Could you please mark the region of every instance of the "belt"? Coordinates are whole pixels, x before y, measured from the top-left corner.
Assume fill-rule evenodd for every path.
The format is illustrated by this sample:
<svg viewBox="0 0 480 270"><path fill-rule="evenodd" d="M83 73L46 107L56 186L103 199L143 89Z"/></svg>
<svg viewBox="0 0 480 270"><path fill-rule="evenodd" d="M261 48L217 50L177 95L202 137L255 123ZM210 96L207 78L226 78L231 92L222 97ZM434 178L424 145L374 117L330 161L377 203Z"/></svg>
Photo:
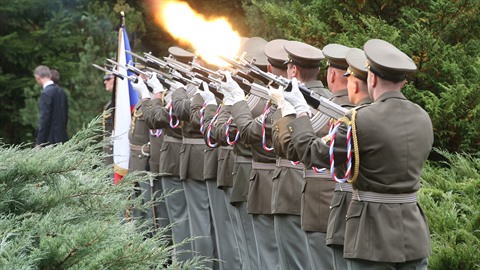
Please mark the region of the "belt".
<svg viewBox="0 0 480 270"><path fill-rule="evenodd" d="M307 169L309 170L304 170L304 178L315 178L319 180L332 180L332 178L329 170L326 170L322 172L317 172L312 169Z"/></svg>
<svg viewBox="0 0 480 270"><path fill-rule="evenodd" d="M141 151L141 153L145 156L149 156L150 148L150 143L147 143L143 145L138 145L130 144L130 149L132 150Z"/></svg>
<svg viewBox="0 0 480 270"><path fill-rule="evenodd" d="M252 164L252 169L257 170L275 170L276 166L276 164L275 163L271 163L255 162L255 160Z"/></svg>
<svg viewBox="0 0 480 270"><path fill-rule="evenodd" d="M233 146L221 146L221 149L228 150L233 150Z"/></svg>
<svg viewBox="0 0 480 270"><path fill-rule="evenodd" d="M292 163L293 162L285 159L278 158L280 159L277 159L276 164L277 167L284 167L296 169L301 169L302 171L305 167L303 163L300 163L296 165Z"/></svg>
<svg viewBox="0 0 480 270"><path fill-rule="evenodd" d="M250 157L246 157L237 155L236 157L235 155L235 161L233 162L238 163L252 163L252 158Z"/></svg>
<svg viewBox="0 0 480 270"><path fill-rule="evenodd" d="M183 137L183 144L201 145L203 145L205 144L205 142L203 138L187 138Z"/></svg>
<svg viewBox="0 0 480 270"><path fill-rule="evenodd" d="M394 194L379 193L367 191L353 190L352 195L352 199L358 201L362 201L378 203L412 203L417 201L417 193L416 191L412 193Z"/></svg>
<svg viewBox="0 0 480 270"><path fill-rule="evenodd" d="M178 143L182 143L182 139L180 138L173 137L171 136L165 135L164 140L165 142Z"/></svg>
<svg viewBox="0 0 480 270"><path fill-rule="evenodd" d="M336 183L335 187L335 191L340 191L353 192L353 188L351 184L347 183Z"/></svg>

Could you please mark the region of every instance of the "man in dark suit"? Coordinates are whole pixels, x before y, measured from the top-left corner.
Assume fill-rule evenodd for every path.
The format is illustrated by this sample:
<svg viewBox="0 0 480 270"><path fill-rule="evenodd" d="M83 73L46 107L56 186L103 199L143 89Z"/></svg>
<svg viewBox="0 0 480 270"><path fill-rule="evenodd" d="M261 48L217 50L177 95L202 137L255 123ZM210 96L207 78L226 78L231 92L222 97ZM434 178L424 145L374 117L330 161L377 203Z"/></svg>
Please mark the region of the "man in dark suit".
<svg viewBox="0 0 480 270"><path fill-rule="evenodd" d="M36 139L36 147L40 147L52 144L61 143L68 140L67 132L68 110L68 101L64 90L54 83L51 79L51 73L48 67L41 65L34 70L34 76L37 83L43 87L39 101L39 124Z"/></svg>

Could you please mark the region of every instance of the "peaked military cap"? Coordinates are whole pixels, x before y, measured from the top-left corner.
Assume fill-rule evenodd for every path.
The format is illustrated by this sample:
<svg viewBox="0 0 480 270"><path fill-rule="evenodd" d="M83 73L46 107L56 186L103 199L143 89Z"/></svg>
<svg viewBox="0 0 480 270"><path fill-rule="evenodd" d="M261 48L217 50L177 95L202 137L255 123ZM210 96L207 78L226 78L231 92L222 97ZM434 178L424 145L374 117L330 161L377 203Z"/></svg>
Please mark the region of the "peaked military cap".
<svg viewBox="0 0 480 270"><path fill-rule="evenodd" d="M348 66L349 66L345 58L346 54L346 53L350 48L346 46L339 44L329 44L324 47L322 51L327 61L329 66L343 70L347 70Z"/></svg>
<svg viewBox="0 0 480 270"><path fill-rule="evenodd" d="M408 56L393 45L386 41L378 39L373 39L366 42L364 46L364 50L367 60L368 67L371 72L383 79L395 82L398 82L404 80L407 73L414 72L417 68L413 60Z"/></svg>
<svg viewBox="0 0 480 270"><path fill-rule="evenodd" d="M168 51L175 59L181 62L186 63L190 62L194 59L195 55L192 53L181 48L174 46L173 46L169 48Z"/></svg>
<svg viewBox="0 0 480 270"><path fill-rule="evenodd" d="M247 40L239 50L239 54L243 54L245 52L246 54L245 59L250 62L254 60L254 64L257 66L267 66L268 62L267 63L267 58L264 52L264 48L266 43L268 42L264 39L260 37L252 37Z"/></svg>
<svg viewBox="0 0 480 270"><path fill-rule="evenodd" d="M356 48L350 48L346 53L346 60L349 66L346 73L345 72L344 76L349 76L351 75L362 80L366 82L367 81L368 71L367 67L365 65L367 59L363 50Z"/></svg>
<svg viewBox="0 0 480 270"><path fill-rule="evenodd" d="M318 68L320 65L320 61L325 58L321 50L308 44L296 41L289 41L285 43L284 48L288 55L288 60L284 64L292 63L301 67L308 68Z"/></svg>
<svg viewBox="0 0 480 270"><path fill-rule="evenodd" d="M103 77L103 79L104 81L110 79L112 75L108 73L109 74L105 74Z"/></svg>
<svg viewBox="0 0 480 270"><path fill-rule="evenodd" d="M284 69L288 68L284 64L288 59L288 55L284 48L285 43L289 41L288 40L280 39L276 39L267 43L264 48L264 52L267 58L267 61L273 66L277 68Z"/></svg>

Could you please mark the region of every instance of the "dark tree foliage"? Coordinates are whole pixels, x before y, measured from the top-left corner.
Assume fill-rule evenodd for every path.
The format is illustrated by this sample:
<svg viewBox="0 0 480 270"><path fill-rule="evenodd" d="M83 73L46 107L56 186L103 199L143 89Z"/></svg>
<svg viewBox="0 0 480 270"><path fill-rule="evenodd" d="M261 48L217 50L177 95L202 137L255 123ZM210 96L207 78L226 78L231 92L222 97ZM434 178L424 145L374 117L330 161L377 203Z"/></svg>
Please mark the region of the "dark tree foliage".
<svg viewBox="0 0 480 270"><path fill-rule="evenodd" d="M88 122L102 111L103 104L111 97L104 90L101 78L103 74L91 66L92 63L103 64L105 57L115 57L117 45L118 28L120 23L119 15L112 10L117 1L59 0L46 1L32 0L3 1L0 7L0 104L3 110L0 119L3 125L0 131L0 137L6 143L32 142L34 137L33 133L38 121L37 101L42 88L34 83L33 71L36 66L42 64L59 70L61 78L60 84L67 91L70 107L68 129L70 137L79 130L85 122ZM127 27L132 47L136 46L145 32L142 14L135 10L136 1L131 1L130 10L127 14Z"/></svg>

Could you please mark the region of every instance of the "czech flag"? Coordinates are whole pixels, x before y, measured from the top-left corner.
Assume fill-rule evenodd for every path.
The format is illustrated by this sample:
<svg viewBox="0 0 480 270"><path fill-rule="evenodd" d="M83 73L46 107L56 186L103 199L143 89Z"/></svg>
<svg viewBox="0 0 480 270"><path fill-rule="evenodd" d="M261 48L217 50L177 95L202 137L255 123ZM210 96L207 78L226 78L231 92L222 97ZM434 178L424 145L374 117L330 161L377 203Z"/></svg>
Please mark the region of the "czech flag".
<svg viewBox="0 0 480 270"><path fill-rule="evenodd" d="M127 175L129 164L130 150L128 134L130 128L131 118L131 114L135 106L139 100L137 93L133 89L129 80L125 79L121 80L116 76L115 109L114 121L113 140L114 175L114 184L118 184L123 176ZM126 54L126 50L130 51L130 45L126 30L123 24L119 31L118 43L117 62L124 65L132 61L132 55ZM133 74L131 72L117 66L118 71L123 74L129 76Z"/></svg>

